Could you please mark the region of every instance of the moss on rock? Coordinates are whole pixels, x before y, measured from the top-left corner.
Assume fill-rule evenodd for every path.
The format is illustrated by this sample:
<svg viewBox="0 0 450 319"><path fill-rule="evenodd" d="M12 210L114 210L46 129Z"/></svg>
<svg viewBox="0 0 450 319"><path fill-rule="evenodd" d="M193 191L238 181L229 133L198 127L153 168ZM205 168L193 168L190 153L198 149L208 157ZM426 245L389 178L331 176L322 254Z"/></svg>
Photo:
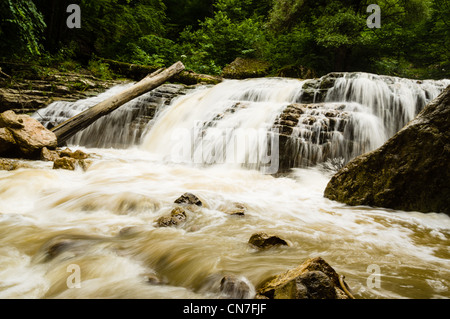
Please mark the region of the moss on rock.
<svg viewBox="0 0 450 319"><path fill-rule="evenodd" d="M255 59L236 58L235 60L224 68L221 75L225 78L236 79L240 79L261 77L268 76L270 68L270 64L267 62Z"/></svg>
<svg viewBox="0 0 450 319"><path fill-rule="evenodd" d="M426 213L433 212L450 214L450 171L449 167L450 157L450 86L442 94L433 101L411 122L381 147L369 153L361 155L350 162L331 179L324 192L325 197L351 205L365 205L382 207L408 211L417 211Z"/></svg>

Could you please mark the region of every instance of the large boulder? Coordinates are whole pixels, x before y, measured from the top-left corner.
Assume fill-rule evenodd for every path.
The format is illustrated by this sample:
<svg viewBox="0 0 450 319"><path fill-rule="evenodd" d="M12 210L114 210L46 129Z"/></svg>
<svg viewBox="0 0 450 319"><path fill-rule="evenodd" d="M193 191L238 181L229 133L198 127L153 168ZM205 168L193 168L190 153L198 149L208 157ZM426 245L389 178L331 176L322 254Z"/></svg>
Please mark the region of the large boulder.
<svg viewBox="0 0 450 319"><path fill-rule="evenodd" d="M261 299L345 299L354 298L349 289L343 280L337 273L326 261L319 257L309 259L299 266L267 280L258 286L256 298Z"/></svg>
<svg viewBox="0 0 450 319"><path fill-rule="evenodd" d="M20 119L22 119L24 127L22 128L10 128L10 132L11 131L21 151L26 155L30 155L40 151L43 147L52 148L57 148L57 138L55 134L49 130L44 127L39 121L26 115L19 115Z"/></svg>
<svg viewBox="0 0 450 319"><path fill-rule="evenodd" d="M412 121L378 149L366 154L361 155L350 162L331 179L324 192L325 197L351 205L362 205L375 206L407 211L434 212L450 214L450 86L434 100Z"/></svg>
<svg viewBox="0 0 450 319"><path fill-rule="evenodd" d="M47 129L37 120L27 115L17 115L12 111L6 111L0 115L0 155L5 156L15 155L19 154L26 157L35 157L39 156L41 151L44 147L50 148L56 148L57 144L57 139L55 134Z"/></svg>

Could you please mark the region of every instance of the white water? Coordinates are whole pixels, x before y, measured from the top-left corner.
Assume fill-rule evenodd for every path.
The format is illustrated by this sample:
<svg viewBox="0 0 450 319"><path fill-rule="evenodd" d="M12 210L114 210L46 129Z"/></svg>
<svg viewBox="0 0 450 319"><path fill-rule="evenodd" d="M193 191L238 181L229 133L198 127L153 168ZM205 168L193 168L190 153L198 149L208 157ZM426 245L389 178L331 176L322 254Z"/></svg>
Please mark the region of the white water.
<svg viewBox="0 0 450 319"><path fill-rule="evenodd" d="M268 128L279 112L298 97L302 82L295 80L272 80L230 81L211 89L202 88L188 96L179 98L159 114L142 146L125 149L99 149L76 147L99 155L87 172L52 170L50 163L36 162L36 169L22 169L10 172L0 170L0 298L224 298L218 286L223 275L231 274L245 278L253 287L266 278L297 266L308 258L320 256L345 277L357 298L450 298L450 217L442 214L427 214L366 207L351 207L323 198L323 191L333 172L320 167L298 168L278 177L232 165L216 165L202 166L176 162L166 156L172 154L170 133L178 124L191 130L196 126L189 121L210 121L237 101L247 105L219 119L217 125L225 124L243 128ZM203 207L188 213L186 222L178 227L157 228L155 220L171 211L174 200L186 192L194 193L203 201ZM246 244L251 235L260 231L277 234L289 242L290 246L258 251ZM68 281L73 264L81 270L80 288L69 288ZM371 287L368 269L375 266L380 268L380 286ZM232 216L227 214L238 203L246 207L245 217ZM160 279L160 284L149 283L147 278L154 275Z"/></svg>

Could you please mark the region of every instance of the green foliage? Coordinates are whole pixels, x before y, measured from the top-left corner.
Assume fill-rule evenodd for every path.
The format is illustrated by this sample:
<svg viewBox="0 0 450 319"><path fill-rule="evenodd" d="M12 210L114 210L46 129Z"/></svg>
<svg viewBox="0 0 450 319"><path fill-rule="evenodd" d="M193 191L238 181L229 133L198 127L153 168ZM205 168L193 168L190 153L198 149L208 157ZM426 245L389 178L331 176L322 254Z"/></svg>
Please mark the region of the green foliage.
<svg viewBox="0 0 450 319"><path fill-rule="evenodd" d="M180 35L182 42L181 51L185 58L187 66L199 72L205 72L216 74L227 64L231 62L237 57L254 57L259 49L258 46L264 41L263 22L250 18L244 18L242 11L233 6L234 0L221 0L216 5L217 10L212 18L207 18L199 24L199 29L194 31L190 27L183 31Z"/></svg>
<svg viewBox="0 0 450 319"><path fill-rule="evenodd" d="M95 58L94 58L90 60L88 65L88 69L95 77L106 80L112 79L114 77L113 72L109 69L109 65Z"/></svg>
<svg viewBox="0 0 450 319"><path fill-rule="evenodd" d="M164 11L165 7L162 1L158 0L144 0L136 1L128 0L124 1L118 0L98 0L94 1L84 0L81 3L83 18L83 24L80 32L80 36L91 44L99 55L106 57L112 58L119 54L123 54L128 43L132 43L137 41L142 37L151 34L160 34L164 32L164 26L163 22L165 18Z"/></svg>
<svg viewBox="0 0 450 319"><path fill-rule="evenodd" d="M71 30L66 27L67 5L73 2L69 0L2 0L0 4L0 52L3 58L15 55L24 60L40 54L40 65L47 67L56 67L62 71L78 70L83 64L100 77L107 78L112 76L108 67L92 55L131 63L164 67L180 60L190 69L200 73L220 74L223 68L238 57L251 58L269 62L273 72L288 66L312 69L319 75L334 71L362 71L412 77L450 77L450 0L380 0L375 2L381 7L381 29L369 29L365 23L369 14L366 10L373 0L95 0L78 0L82 13L82 28Z"/></svg>
<svg viewBox="0 0 450 319"><path fill-rule="evenodd" d="M42 15L37 9L32 0L3 0L0 4L0 36L2 40L0 43L0 50L5 57L12 54L20 54L39 55L42 50L40 41L42 32L46 26Z"/></svg>

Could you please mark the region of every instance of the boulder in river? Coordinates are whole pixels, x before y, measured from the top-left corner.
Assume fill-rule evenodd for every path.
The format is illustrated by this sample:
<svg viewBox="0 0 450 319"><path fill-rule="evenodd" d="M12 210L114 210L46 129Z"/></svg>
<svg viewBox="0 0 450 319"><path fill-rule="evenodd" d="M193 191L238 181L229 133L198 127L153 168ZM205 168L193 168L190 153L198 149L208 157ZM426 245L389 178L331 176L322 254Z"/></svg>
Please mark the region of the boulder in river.
<svg viewBox="0 0 450 319"><path fill-rule="evenodd" d="M354 298L343 280L329 264L321 258L317 257L308 260L299 266L269 279L258 286L256 298L261 299L345 299Z"/></svg>
<svg viewBox="0 0 450 319"><path fill-rule="evenodd" d="M277 246L288 246L287 242L281 238L275 235L270 235L266 233L262 232L258 233L256 233L251 236L249 240L249 244L253 246L261 249L265 249Z"/></svg>
<svg viewBox="0 0 450 319"><path fill-rule="evenodd" d="M174 201L174 203L184 205L195 205L200 207L204 205L203 204L199 198L195 195L191 193L185 193Z"/></svg>
<svg viewBox="0 0 450 319"><path fill-rule="evenodd" d="M450 214L450 103L450 87L446 87L445 91L429 104L425 108L418 116L378 149L355 158L333 176L325 190L324 197L351 205L362 205L382 207L408 211L417 211L425 213L433 212Z"/></svg>
<svg viewBox="0 0 450 319"><path fill-rule="evenodd" d="M186 216L186 212L183 208L179 207L177 207L172 210L170 214L160 217L156 222L158 227L167 227L176 226L180 224L182 222L186 220L187 214Z"/></svg>

